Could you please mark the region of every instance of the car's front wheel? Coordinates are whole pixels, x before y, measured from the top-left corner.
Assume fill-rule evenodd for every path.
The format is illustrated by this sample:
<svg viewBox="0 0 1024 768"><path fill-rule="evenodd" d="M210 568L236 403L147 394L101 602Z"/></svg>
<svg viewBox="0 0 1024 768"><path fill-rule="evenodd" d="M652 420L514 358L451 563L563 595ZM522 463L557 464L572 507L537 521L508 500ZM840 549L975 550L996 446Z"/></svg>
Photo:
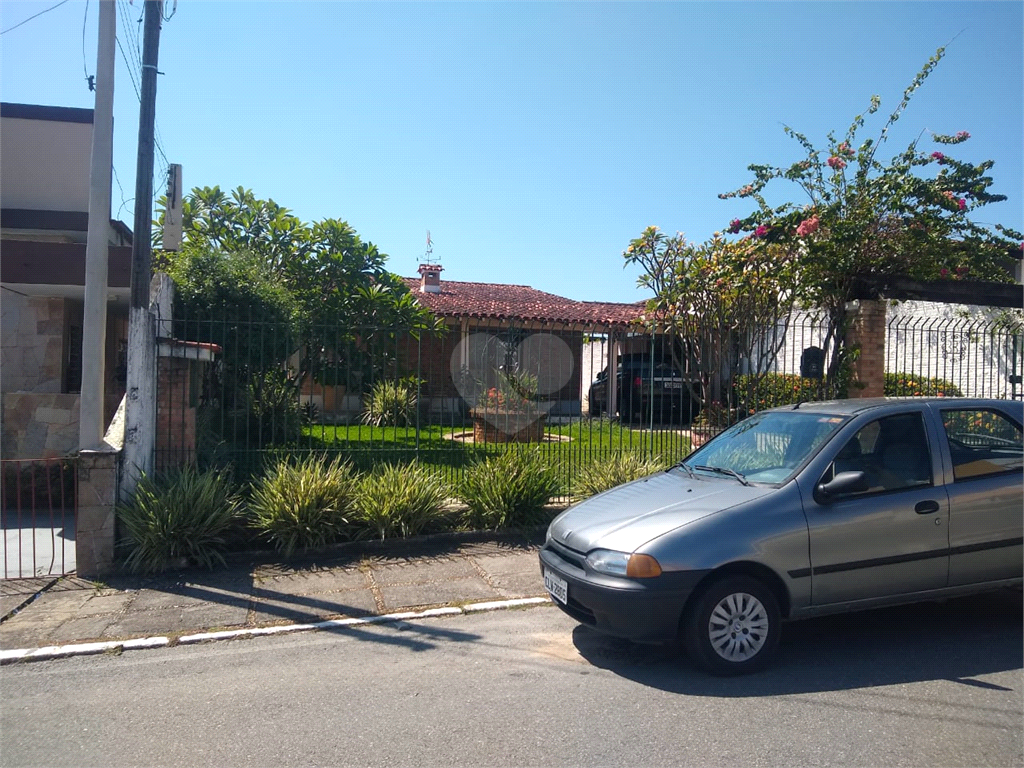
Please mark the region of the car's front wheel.
<svg viewBox="0 0 1024 768"><path fill-rule="evenodd" d="M714 582L697 597L684 616L681 629L683 645L694 663L713 674L726 675L744 674L763 668L770 660L777 648L781 633L781 615L775 595L760 581L748 575L727 576Z"/></svg>

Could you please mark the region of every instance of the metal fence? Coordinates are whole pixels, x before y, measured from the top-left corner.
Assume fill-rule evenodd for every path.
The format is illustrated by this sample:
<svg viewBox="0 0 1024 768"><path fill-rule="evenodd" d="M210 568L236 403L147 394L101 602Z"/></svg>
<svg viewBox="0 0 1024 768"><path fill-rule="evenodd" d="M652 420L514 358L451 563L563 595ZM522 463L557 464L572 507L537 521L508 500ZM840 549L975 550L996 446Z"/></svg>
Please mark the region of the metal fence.
<svg viewBox="0 0 1024 768"><path fill-rule="evenodd" d="M75 557L77 494L77 461L70 457L62 458L0 461L1 484L0 489L0 523L4 536L3 563L3 579L14 579L66 574L75 570Z"/></svg>
<svg viewBox="0 0 1024 768"><path fill-rule="evenodd" d="M419 461L455 481L472 463L525 444L544 452L562 478L567 494L580 467L612 454L627 452L669 463L688 454L695 427L721 427L762 408L793 402L846 396L822 376L821 360L828 359L826 328L820 319L803 314L789 318L762 344L739 344L724 331L707 331L699 346L683 339L588 325L463 321L441 335L413 334L404 328L299 328L252 319L181 317L163 327L165 356L159 359L157 469L196 460L201 466L232 466L240 481L262 472L269 461L302 452L342 455L363 471L383 462ZM888 394L914 394L898 389L908 377L943 379L968 395L1019 397L1022 339L1019 325L975 321L975 326L901 319L888 325L888 365ZM741 353L755 348L772 350L754 355ZM611 376L609 362L614 356L617 375ZM192 343L166 344L170 337Z"/></svg>

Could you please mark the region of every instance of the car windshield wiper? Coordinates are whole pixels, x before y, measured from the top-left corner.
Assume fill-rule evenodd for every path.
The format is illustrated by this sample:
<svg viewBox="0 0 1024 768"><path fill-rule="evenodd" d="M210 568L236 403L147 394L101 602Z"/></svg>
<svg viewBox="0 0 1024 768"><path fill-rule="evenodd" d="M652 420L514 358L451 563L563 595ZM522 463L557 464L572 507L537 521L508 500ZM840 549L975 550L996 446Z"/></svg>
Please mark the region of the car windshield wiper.
<svg viewBox="0 0 1024 768"><path fill-rule="evenodd" d="M730 468L706 466L696 466L695 469L702 471L706 471L726 475L734 477L746 486L749 486L750 484L743 475Z"/></svg>
<svg viewBox="0 0 1024 768"><path fill-rule="evenodd" d="M679 467L684 469L688 474L692 479L694 476L693 472L690 466L684 461L681 461L674 466Z"/></svg>

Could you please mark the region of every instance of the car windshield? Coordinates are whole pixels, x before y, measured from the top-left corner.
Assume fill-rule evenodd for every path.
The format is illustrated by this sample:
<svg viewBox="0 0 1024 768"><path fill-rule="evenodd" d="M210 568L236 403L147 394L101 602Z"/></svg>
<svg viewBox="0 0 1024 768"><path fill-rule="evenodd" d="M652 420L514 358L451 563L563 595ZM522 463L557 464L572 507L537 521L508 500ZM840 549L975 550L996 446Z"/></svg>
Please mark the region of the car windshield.
<svg viewBox="0 0 1024 768"><path fill-rule="evenodd" d="M786 483L794 473L845 421L845 417L806 411L773 411L754 415L734 425L685 459L685 467L689 470L710 471L720 475L734 473L747 482L778 484Z"/></svg>

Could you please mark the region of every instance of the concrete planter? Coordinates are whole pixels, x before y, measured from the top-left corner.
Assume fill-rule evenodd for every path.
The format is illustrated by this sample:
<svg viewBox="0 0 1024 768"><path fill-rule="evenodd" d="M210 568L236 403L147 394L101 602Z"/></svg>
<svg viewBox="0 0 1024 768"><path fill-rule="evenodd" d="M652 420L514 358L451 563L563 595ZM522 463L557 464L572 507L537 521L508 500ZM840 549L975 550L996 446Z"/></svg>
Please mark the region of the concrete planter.
<svg viewBox="0 0 1024 768"><path fill-rule="evenodd" d="M547 414L535 411L500 411L488 409L474 408L470 412L473 423L474 441L479 442L502 443L520 443L539 442L544 438Z"/></svg>

